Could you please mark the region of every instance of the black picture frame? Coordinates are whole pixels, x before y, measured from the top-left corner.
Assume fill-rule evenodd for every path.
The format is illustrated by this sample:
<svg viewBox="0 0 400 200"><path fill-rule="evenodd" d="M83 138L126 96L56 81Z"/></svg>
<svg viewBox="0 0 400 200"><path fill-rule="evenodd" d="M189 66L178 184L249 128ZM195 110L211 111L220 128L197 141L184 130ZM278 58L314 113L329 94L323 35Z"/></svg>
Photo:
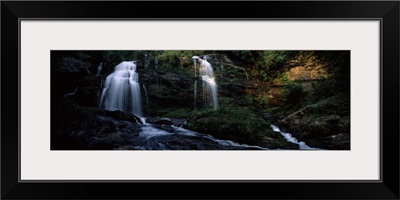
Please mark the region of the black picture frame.
<svg viewBox="0 0 400 200"><path fill-rule="evenodd" d="M232 199L250 199L254 198L269 199L399 199L399 9L400 5L399 1L281 1L256 1L252 2L238 1L220 1L212 2L176 1L172 2L162 1L121 1L117 2L99 1L88 1L84 2L76 1L1 1L1 147L1 199L120 199L124 198L147 199L201 199L205 198ZM381 19L381 136L382 153L381 158L382 181L375 182L363 181L351 182L341 181L337 182L295 181L254 182L250 181L231 182L227 181L195 181L175 182L167 181L129 182L66 182L19 182L19 141L18 134L20 130L19 123L20 104L19 55L19 19L165 19L199 19L203 20L224 19L326 19L346 20L351 19ZM192 11L197 6L204 6L208 8L206 13ZM155 191L148 194L146 188Z"/></svg>

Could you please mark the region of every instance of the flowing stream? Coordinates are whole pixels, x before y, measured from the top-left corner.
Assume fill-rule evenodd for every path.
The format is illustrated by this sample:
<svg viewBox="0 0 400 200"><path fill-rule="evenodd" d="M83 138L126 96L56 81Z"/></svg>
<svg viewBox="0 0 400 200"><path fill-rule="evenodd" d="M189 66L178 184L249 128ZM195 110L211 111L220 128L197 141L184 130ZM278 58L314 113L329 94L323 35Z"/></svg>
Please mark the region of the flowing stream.
<svg viewBox="0 0 400 200"><path fill-rule="evenodd" d="M175 126L157 125L145 124L141 129L139 133L139 139L136 138L134 144L136 149L166 150L175 149L191 149L196 150L196 149L217 150L270 150L267 148L263 148L263 147L244 144L240 144L229 140L216 139L210 135L198 133L184 128Z"/></svg>

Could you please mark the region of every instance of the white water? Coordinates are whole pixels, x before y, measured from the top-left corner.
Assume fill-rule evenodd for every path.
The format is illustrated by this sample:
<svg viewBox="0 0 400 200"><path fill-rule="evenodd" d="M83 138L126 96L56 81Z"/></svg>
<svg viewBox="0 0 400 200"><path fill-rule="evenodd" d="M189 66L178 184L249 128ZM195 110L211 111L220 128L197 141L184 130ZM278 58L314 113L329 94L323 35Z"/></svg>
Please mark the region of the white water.
<svg viewBox="0 0 400 200"><path fill-rule="evenodd" d="M103 62L102 61L98 67L96 77L99 76L102 70L103 66Z"/></svg>
<svg viewBox="0 0 400 200"><path fill-rule="evenodd" d="M179 134L191 136L202 136L216 142L221 145L225 146L244 147L249 148L254 148L266 150L270 150L267 148L263 148L258 146L254 146L245 144L241 144L234 142L230 140L225 140L217 139L213 137L210 135L199 134L199 133L180 127L171 126L173 127L177 130Z"/></svg>
<svg viewBox="0 0 400 200"><path fill-rule="evenodd" d="M208 106L211 102L215 111L218 108L217 85L215 81L215 78L212 66L211 65L206 59L206 55L204 60L199 58L198 59L200 63L199 74L202 78L203 84L203 97Z"/></svg>
<svg viewBox="0 0 400 200"><path fill-rule="evenodd" d="M134 61L124 61L116 66L113 73L107 76L101 96L100 104L99 108L107 110L119 110L131 113L142 117L141 100L140 87L138 81L138 75L136 72L136 65Z"/></svg>
<svg viewBox="0 0 400 200"><path fill-rule="evenodd" d="M138 134L142 137L145 137L147 139L154 137L166 135L170 135L172 134L168 132L160 129L158 129L150 125L148 125L141 128L141 132Z"/></svg>
<svg viewBox="0 0 400 200"><path fill-rule="evenodd" d="M299 149L318 149L316 148L312 148L306 145L304 142L300 141L299 141L289 133L282 132L277 126L273 125L271 125L272 130L276 132L278 132L289 142L299 145Z"/></svg>
<svg viewBox="0 0 400 200"><path fill-rule="evenodd" d="M73 96L74 96L77 91L79 87L79 86L75 88L74 92L65 94L64 97L67 98Z"/></svg>
<svg viewBox="0 0 400 200"><path fill-rule="evenodd" d="M198 107L196 106L197 96L197 80L195 80L194 85L194 108Z"/></svg>
<svg viewBox="0 0 400 200"><path fill-rule="evenodd" d="M213 137L209 135L205 137L207 137L208 138L219 143L221 145L227 146L242 147L251 148L255 148L263 150L269 150L268 148L264 148L259 146L254 146L245 144L241 144L228 140L224 140L216 139Z"/></svg>
<svg viewBox="0 0 400 200"><path fill-rule="evenodd" d="M196 64L196 60L201 59L197 56L193 56L192 58L193 60L195 69L194 70L194 75L196 78L196 73L197 69Z"/></svg>

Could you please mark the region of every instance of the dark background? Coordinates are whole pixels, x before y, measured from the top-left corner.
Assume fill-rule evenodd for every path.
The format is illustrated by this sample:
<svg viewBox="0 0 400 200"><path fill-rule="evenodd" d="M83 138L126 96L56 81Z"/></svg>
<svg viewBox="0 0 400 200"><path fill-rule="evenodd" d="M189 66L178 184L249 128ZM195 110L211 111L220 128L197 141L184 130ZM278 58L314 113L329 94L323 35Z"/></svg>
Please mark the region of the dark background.
<svg viewBox="0 0 400 200"><path fill-rule="evenodd" d="M184 199L191 198L210 198L247 199L251 198L290 199L399 199L399 52L399 2L258 2L21 2L1 1L1 8L1 75L1 107L1 198L6 199L107 199L133 198L137 199L162 198ZM383 183L301 183L297 182L285 183L281 182L267 183L181 183L44 183L18 183L18 47L18 18L169 18L197 18L201 19L236 18L246 19L259 18L383 18L383 64L381 70L382 78L382 100L381 104L383 116L381 116L383 140ZM207 12L194 12L199 6L207 8ZM145 187L155 192L147 193ZM167 190L159 190L167 187Z"/></svg>

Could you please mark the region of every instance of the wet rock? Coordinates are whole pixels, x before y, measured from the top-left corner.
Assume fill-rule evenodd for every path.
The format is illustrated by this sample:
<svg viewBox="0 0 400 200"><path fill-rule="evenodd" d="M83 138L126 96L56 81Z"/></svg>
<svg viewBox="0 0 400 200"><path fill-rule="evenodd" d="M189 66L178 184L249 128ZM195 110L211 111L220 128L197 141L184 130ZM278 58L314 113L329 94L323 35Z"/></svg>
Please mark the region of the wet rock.
<svg viewBox="0 0 400 200"><path fill-rule="evenodd" d="M236 146L222 145L217 142L212 140L208 138L202 137L190 136L174 134L175 135L166 136L162 136L154 138L152 139L158 143L160 143L164 144L166 149L171 150L259 150L259 148L253 147L248 147L242 146L244 147Z"/></svg>
<svg viewBox="0 0 400 200"><path fill-rule="evenodd" d="M120 129L124 129L123 128L127 127L128 124L123 122L117 125L119 126L116 126Z"/></svg>
<svg viewBox="0 0 400 200"><path fill-rule="evenodd" d="M345 132L349 129L347 119L342 119L340 116L336 115L329 115L331 116L326 116L320 117L312 121L313 122L309 124L309 127L310 137L316 136L320 137L327 136L337 133Z"/></svg>
<svg viewBox="0 0 400 200"><path fill-rule="evenodd" d="M173 125L179 127L181 127L186 121L186 119L167 118L156 117L150 117L146 119L146 122L151 124L160 125L166 125L170 126Z"/></svg>
<svg viewBox="0 0 400 200"><path fill-rule="evenodd" d="M174 124L173 120L169 118L154 117L152 118L147 118L146 121L147 123L159 125L174 125Z"/></svg>
<svg viewBox="0 0 400 200"><path fill-rule="evenodd" d="M172 118L172 120L174 124L174 126L181 127L188 121L185 119L180 119Z"/></svg>
<svg viewBox="0 0 400 200"><path fill-rule="evenodd" d="M299 145L286 141L281 135L279 139L277 138L273 138L265 136L262 139L258 145L264 147L271 149L299 149Z"/></svg>
<svg viewBox="0 0 400 200"><path fill-rule="evenodd" d="M121 120L128 121L139 124L143 124L140 118L137 116L133 114L124 112L119 110L111 111L105 110L101 110L96 113L106 116L109 116L114 118L117 119Z"/></svg>

